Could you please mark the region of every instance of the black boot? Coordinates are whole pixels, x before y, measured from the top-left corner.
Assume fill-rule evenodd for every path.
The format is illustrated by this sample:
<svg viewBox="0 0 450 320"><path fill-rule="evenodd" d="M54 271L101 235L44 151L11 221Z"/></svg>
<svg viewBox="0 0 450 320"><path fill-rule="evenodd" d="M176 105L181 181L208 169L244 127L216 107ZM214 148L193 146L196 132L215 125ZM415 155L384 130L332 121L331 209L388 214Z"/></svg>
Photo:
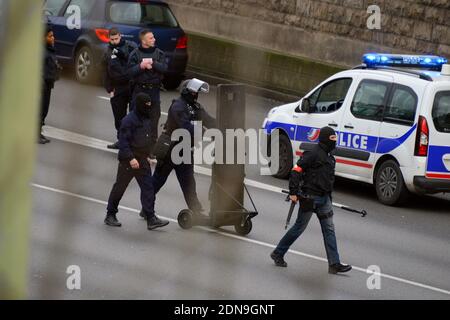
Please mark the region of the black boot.
<svg viewBox="0 0 450 320"><path fill-rule="evenodd" d="M143 211L142 209L139 214L139 216L145 220L147 220L147 216Z"/></svg>
<svg viewBox="0 0 450 320"><path fill-rule="evenodd" d="M155 215L147 219L147 226L148 230L152 230L166 226L169 224L169 221L160 219Z"/></svg>
<svg viewBox="0 0 450 320"><path fill-rule="evenodd" d="M121 227L122 224L118 221L115 214L108 214L105 219L104 221L106 225L114 227Z"/></svg>
<svg viewBox="0 0 450 320"><path fill-rule="evenodd" d="M118 150L119 148L119 143L118 141L113 144L107 146L108 149Z"/></svg>
<svg viewBox="0 0 450 320"><path fill-rule="evenodd" d="M343 265L345 264L337 263L339 264L330 265L329 268L329 273L332 274L342 273L349 272L352 268L352 266L350 265Z"/></svg>
<svg viewBox="0 0 450 320"><path fill-rule="evenodd" d="M287 264L282 255L272 252L270 256L274 261L276 266L281 267L287 267Z"/></svg>

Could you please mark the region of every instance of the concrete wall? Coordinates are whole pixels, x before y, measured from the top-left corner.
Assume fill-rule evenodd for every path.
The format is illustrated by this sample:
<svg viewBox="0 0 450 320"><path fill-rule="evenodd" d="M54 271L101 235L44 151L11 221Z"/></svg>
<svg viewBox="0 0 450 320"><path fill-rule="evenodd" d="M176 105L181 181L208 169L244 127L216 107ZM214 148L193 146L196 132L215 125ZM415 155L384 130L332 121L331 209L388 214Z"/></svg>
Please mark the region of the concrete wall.
<svg viewBox="0 0 450 320"><path fill-rule="evenodd" d="M228 0L168 0L182 26L190 33L238 43L246 48L257 48L264 52L274 52L300 59L298 67L302 66L304 61L309 60L344 67L353 66L360 63L362 54L369 51L440 54L450 58L450 0L444 0ZM381 30L368 30L367 21L371 14L367 12L368 5L377 4L381 10ZM289 79L279 79L274 82L262 79L261 83L270 83L269 87L276 89L288 86L288 90L295 91L299 88L288 85L294 81L289 75ZM194 37L191 42L193 59L190 65L199 68L203 68L196 52L201 46L199 39ZM284 67L290 69L289 64Z"/></svg>

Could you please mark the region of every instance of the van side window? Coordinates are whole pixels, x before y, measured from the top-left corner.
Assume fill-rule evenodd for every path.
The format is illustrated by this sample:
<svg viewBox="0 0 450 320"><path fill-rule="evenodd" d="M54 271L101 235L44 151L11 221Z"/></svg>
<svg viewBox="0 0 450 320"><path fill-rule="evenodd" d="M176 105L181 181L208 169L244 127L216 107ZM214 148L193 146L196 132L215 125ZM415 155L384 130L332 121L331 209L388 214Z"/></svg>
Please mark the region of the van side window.
<svg viewBox="0 0 450 320"><path fill-rule="evenodd" d="M95 3L95 1L89 0L71 0L69 4L69 6L74 5L80 7L81 17L82 19L88 17ZM70 15L67 11L64 16L66 17Z"/></svg>
<svg viewBox="0 0 450 320"><path fill-rule="evenodd" d="M418 100L417 96L414 91L410 88L405 86L395 84L389 101L385 110L384 121L391 122L408 125L413 125L415 118Z"/></svg>
<svg viewBox="0 0 450 320"><path fill-rule="evenodd" d="M45 2L44 13L45 15L50 16L58 16L60 12L64 6L67 1L65 0L48 0Z"/></svg>
<svg viewBox="0 0 450 320"><path fill-rule="evenodd" d="M352 114L356 117L370 120L381 121L382 118L385 100L391 84L386 82L379 81L373 80L363 80L359 85L354 97L351 107Z"/></svg>
<svg viewBox="0 0 450 320"><path fill-rule="evenodd" d="M342 105L352 82L352 78L343 78L341 79L337 79L325 84L320 88L315 91L309 98L310 102L315 108L315 113L328 113L333 112L339 109Z"/></svg>
<svg viewBox="0 0 450 320"><path fill-rule="evenodd" d="M441 91L436 94L432 112L433 121L436 128L439 132L450 133L450 91Z"/></svg>

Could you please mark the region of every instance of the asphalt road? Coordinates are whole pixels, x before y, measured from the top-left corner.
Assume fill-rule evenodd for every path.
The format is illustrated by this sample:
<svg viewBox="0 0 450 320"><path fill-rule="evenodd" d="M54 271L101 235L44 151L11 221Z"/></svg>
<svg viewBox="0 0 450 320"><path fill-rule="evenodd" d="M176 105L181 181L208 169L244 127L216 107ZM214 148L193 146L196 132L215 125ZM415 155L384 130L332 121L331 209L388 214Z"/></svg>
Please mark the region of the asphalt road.
<svg viewBox="0 0 450 320"><path fill-rule="evenodd" d="M82 86L66 77L55 85L46 131L53 137L51 144L38 147L34 175L31 185L33 196L33 219L30 236L29 298L38 299L404 299L450 299L450 196L415 197L403 208L384 207L377 200L373 187L341 179L337 180L334 201L370 212L365 218L335 208L335 221L338 244L342 261L354 265L354 271L337 277L328 274L319 222L314 216L307 230L286 257L289 267L285 269L275 267L268 256L274 246L284 234L284 223L289 206L282 195L271 189L287 187L287 181L259 175L259 167L247 167L247 177L254 185L249 188L260 214L254 220L253 231L246 237L236 236L232 228L215 229L197 228L187 231L180 229L175 221L178 212L186 207L174 174L157 196L157 214L173 220L168 227L154 232L147 231L145 222L139 218L139 190L135 181L131 184L123 200L119 218L123 224L123 228L115 229L103 225L107 197L114 181L117 167L116 155L104 149L106 141L114 141L113 117L104 90L94 86ZM266 112L279 102L248 95L246 128L259 128ZM81 269L81 290L69 290L66 285L67 268L73 264ZM196 174L197 186L202 202L207 206L210 177L203 174ZM369 290L367 267L377 265L381 273L381 288ZM200 101L211 113L215 113L215 89L210 94L201 96ZM177 92L164 92L162 96L162 110L166 111Z"/></svg>

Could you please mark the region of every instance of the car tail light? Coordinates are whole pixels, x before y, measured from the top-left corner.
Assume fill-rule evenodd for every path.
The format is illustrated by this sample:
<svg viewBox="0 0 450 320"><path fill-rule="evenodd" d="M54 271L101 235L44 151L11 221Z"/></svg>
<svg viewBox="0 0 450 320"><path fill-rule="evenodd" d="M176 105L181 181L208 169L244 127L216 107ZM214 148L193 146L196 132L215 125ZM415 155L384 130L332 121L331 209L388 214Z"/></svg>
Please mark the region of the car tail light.
<svg viewBox="0 0 450 320"><path fill-rule="evenodd" d="M422 116L420 116L418 126L416 140L415 152L415 156L427 156L428 152L429 138L429 130L426 118Z"/></svg>
<svg viewBox="0 0 450 320"><path fill-rule="evenodd" d="M179 38L177 42L176 49L185 49L187 48L187 44L188 40L186 35L183 35L183 36Z"/></svg>
<svg viewBox="0 0 450 320"><path fill-rule="evenodd" d="M103 42L105 43L109 43L110 39L109 38L109 30L107 29L95 29L95 33L98 39Z"/></svg>

